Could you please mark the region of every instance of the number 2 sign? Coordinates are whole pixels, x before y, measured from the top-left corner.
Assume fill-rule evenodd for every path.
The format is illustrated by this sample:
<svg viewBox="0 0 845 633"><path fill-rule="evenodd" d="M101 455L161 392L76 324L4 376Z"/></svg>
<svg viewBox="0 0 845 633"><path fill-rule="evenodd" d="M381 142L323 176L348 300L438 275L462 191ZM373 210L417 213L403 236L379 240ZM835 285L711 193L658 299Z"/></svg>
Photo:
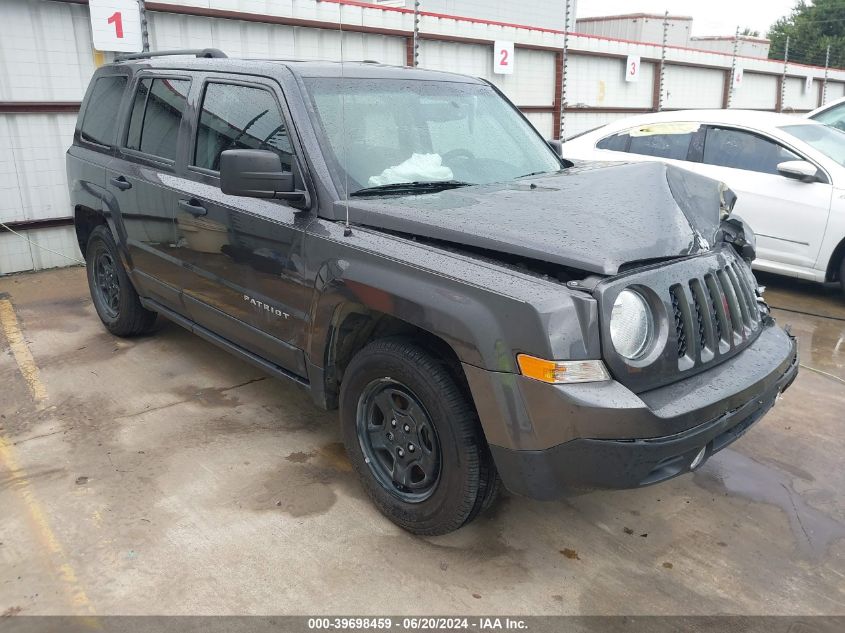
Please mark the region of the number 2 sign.
<svg viewBox="0 0 845 633"><path fill-rule="evenodd" d="M625 78L626 82L636 82L639 80L641 60L640 56L630 55L626 59L625 74Z"/></svg>
<svg viewBox="0 0 845 633"><path fill-rule="evenodd" d="M140 8L137 0L89 0L89 7L91 22L94 48L101 51L134 52L142 51Z"/></svg>
<svg viewBox="0 0 845 633"><path fill-rule="evenodd" d="M494 41L494 55L493 72L497 74L513 74L514 70L514 43L507 41Z"/></svg>

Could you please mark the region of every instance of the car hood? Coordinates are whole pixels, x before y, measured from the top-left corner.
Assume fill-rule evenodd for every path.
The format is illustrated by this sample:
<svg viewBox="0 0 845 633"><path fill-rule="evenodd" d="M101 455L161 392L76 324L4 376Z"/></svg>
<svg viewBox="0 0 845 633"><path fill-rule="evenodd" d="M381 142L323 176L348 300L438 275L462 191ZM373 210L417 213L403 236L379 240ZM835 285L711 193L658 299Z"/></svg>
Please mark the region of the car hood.
<svg viewBox="0 0 845 633"><path fill-rule="evenodd" d="M480 185L427 194L349 199L349 218L354 224L534 259L606 275L615 275L625 263L692 255L709 250L720 224L721 185L716 181L664 163L581 163L557 173L489 185ZM338 202L337 212L343 214L343 204Z"/></svg>

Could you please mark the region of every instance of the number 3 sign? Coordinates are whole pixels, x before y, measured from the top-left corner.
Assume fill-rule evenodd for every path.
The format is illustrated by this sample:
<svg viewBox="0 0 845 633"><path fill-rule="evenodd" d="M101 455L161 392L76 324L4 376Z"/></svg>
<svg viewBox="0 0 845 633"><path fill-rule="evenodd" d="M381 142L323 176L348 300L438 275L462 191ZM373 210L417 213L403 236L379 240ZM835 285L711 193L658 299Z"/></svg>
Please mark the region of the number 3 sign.
<svg viewBox="0 0 845 633"><path fill-rule="evenodd" d="M506 41L494 41L494 55L493 72L497 74L513 74L514 70L514 43Z"/></svg>
<svg viewBox="0 0 845 633"><path fill-rule="evenodd" d="M140 8L137 0L89 0L89 7L91 22L94 48L101 51L136 52L142 52Z"/></svg>
<svg viewBox="0 0 845 633"><path fill-rule="evenodd" d="M639 80L641 59L640 56L629 55L627 58L625 70L625 78L626 82L636 82Z"/></svg>

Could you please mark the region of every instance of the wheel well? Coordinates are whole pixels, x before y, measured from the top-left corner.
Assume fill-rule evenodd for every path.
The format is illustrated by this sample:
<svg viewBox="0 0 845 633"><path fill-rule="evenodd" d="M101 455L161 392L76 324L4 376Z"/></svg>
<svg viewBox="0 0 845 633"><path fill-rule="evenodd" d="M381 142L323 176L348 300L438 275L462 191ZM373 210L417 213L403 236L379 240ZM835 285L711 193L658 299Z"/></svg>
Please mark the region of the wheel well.
<svg viewBox="0 0 845 633"><path fill-rule="evenodd" d="M103 225L107 225L106 219L102 213L80 205L74 209L74 224L78 243L83 257L85 257L88 240L91 234L96 226Z"/></svg>
<svg viewBox="0 0 845 633"><path fill-rule="evenodd" d="M845 257L845 237L836 247L834 250L828 265L826 276L826 281L836 281L840 280L840 269L841 263Z"/></svg>
<svg viewBox="0 0 845 633"><path fill-rule="evenodd" d="M362 349L375 340L391 337L402 337L418 344L440 361L466 395L471 400L471 393L459 359L450 345L436 335L395 317L376 311L368 310L362 306L342 310L344 314L333 326L327 354L325 378L326 384L326 400L329 408L336 408L340 386L346 369L354 356Z"/></svg>

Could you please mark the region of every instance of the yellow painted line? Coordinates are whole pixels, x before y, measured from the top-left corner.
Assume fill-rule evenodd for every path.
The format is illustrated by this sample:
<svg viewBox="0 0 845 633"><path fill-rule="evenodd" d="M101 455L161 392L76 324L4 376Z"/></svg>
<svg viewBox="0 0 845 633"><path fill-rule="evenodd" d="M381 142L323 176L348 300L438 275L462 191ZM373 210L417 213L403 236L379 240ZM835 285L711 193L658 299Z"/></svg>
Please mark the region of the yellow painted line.
<svg viewBox="0 0 845 633"><path fill-rule="evenodd" d="M85 592L80 585L77 577L60 542L51 528L46 514L36 499L27 473L20 465L12 445L4 436L0 435L0 467L7 471L12 485L26 509L32 527L42 546L55 562L57 574L68 593L72 607L77 615L93 616L95 612ZM0 298L0 326L8 342L21 374L25 380L34 401L40 409L47 400L47 391L40 378L40 373L33 357L25 341L12 302L5 298ZM96 621L86 619L86 623L92 628L98 628Z"/></svg>
<svg viewBox="0 0 845 633"><path fill-rule="evenodd" d="M14 482L12 487L17 493L26 508L34 532L47 552L53 556L57 563L57 574L68 592L76 615L95 615L94 610L74 571L60 542L52 530L46 515L35 497L27 474L19 464L12 446L5 437L0 436L0 465L8 471L10 480Z"/></svg>
<svg viewBox="0 0 845 633"><path fill-rule="evenodd" d="M41 407L47 402L47 391L40 378L39 370L23 336L13 305L8 299L0 299L0 328L4 333L22 375L37 406Z"/></svg>

